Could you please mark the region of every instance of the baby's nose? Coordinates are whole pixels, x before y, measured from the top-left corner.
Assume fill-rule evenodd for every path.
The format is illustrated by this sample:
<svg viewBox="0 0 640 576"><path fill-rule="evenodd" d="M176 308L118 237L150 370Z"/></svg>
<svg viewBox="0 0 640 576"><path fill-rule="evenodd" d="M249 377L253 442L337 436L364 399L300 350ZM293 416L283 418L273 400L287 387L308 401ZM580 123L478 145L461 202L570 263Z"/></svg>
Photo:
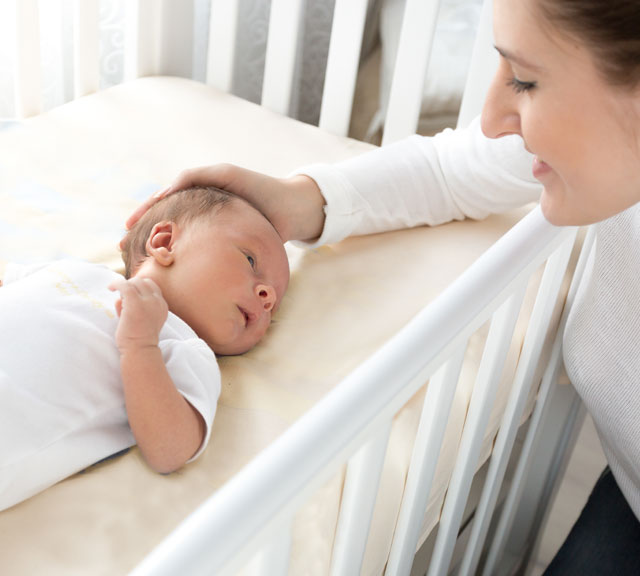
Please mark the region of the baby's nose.
<svg viewBox="0 0 640 576"><path fill-rule="evenodd" d="M261 304L265 311L271 311L275 305L276 301L276 293L273 287L263 284L257 285L255 290L257 296L261 303Z"/></svg>

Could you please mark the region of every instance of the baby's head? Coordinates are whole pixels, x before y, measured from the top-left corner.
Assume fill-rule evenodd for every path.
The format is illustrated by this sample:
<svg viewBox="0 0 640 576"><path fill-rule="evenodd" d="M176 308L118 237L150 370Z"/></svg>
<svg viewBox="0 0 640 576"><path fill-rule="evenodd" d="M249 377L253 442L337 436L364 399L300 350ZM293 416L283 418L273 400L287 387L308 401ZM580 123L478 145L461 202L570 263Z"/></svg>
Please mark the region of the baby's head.
<svg viewBox="0 0 640 576"><path fill-rule="evenodd" d="M141 276L152 278L160 287L171 311L183 320L219 355L241 354L252 348L264 335L288 285L289 277L288 261L281 238L267 219L243 199L213 187L199 187L176 192L157 202L126 235L122 250L126 277Z"/></svg>

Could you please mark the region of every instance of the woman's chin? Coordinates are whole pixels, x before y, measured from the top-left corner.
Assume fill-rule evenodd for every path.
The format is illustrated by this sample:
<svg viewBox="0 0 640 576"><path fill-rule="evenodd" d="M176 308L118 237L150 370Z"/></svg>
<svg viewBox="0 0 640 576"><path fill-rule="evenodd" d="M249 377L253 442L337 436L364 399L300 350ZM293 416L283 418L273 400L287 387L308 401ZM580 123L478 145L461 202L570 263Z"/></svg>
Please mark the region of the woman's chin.
<svg viewBox="0 0 640 576"><path fill-rule="evenodd" d="M550 202L545 202L544 195L540 202L541 210L543 215L548 222L555 226L583 226L593 224L602 220L610 215L600 217L597 215L584 213L578 208L571 209L571 207L565 206L560 206L556 203Z"/></svg>
<svg viewBox="0 0 640 576"><path fill-rule="evenodd" d="M579 207L573 207L564 202L559 201L563 196L557 193L550 192L546 186L540 200L540 206L543 215L548 222L556 226L577 226L590 223L587 220L586 216L582 214Z"/></svg>
<svg viewBox="0 0 640 576"><path fill-rule="evenodd" d="M540 203L541 210L543 215L548 222L556 226L562 226L571 225L568 221L567 215L562 213L562 212L554 202L549 199L545 189L541 198Z"/></svg>

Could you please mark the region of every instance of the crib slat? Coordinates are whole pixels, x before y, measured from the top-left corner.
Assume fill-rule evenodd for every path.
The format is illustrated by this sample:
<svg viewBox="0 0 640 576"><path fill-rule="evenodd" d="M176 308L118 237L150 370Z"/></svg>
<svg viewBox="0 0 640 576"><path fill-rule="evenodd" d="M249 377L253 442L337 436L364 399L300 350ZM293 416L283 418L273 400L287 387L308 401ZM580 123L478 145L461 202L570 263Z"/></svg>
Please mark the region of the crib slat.
<svg viewBox="0 0 640 576"><path fill-rule="evenodd" d="M285 524L278 529L262 552L259 560L257 572L258 576L287 576L290 561L290 557L292 536L292 522L289 518Z"/></svg>
<svg viewBox="0 0 640 576"><path fill-rule="evenodd" d="M42 112L42 76L40 58L40 36L38 0L22 0L15 2L16 18L16 44L14 68L15 80L15 109L17 117L26 117L36 115Z"/></svg>
<svg viewBox="0 0 640 576"><path fill-rule="evenodd" d="M504 290L517 278L536 270L543 257L565 237L567 230L550 226L537 208L503 237L429 306L329 393L238 473L233 480L220 488L131 572L137 576L184 573L195 574L227 573L247 558L246 547L262 540L264 530L272 530L275 520L295 511L302 499L342 462L362 440L361 436L376 418L390 418L417 389L441 362L442 354L448 356L480 326L503 299Z"/></svg>
<svg viewBox="0 0 640 576"><path fill-rule="evenodd" d="M485 563L483 574L488 575L493 573L496 564L500 558L514 518L517 504L521 496L525 478L528 474L532 455L540 435L540 424L544 417L549 405L549 401L557 384L557 377L562 361L562 338L568 315L574 300L581 279L583 275L592 245L595 238L595 231L591 227L583 244L578 262L575 269L549 360L542 381L536 404L509 491L505 500L500 518ZM472 566L470 558L469 564Z"/></svg>
<svg viewBox="0 0 640 576"><path fill-rule="evenodd" d="M393 76L384 128L382 143L384 145L391 143L415 133L419 117L422 92L427 71L439 8L440 0L407 0L401 30L400 39Z"/></svg>
<svg viewBox="0 0 640 576"><path fill-rule="evenodd" d="M207 83L225 92L231 93L233 78L238 18L239 0L212 0L211 4L207 66Z"/></svg>
<svg viewBox="0 0 640 576"><path fill-rule="evenodd" d="M46 37L47 48L45 55L41 49L42 66L42 83L43 109L63 104L67 99L67 93L69 98L73 98L73 73L65 61L64 40L69 17L68 4L61 0L48 0L39 4L40 35L43 42Z"/></svg>
<svg viewBox="0 0 640 576"><path fill-rule="evenodd" d="M484 101L498 63L498 55L493 46L493 0L484 0L480 19L466 81L457 122L457 127L465 127L481 112Z"/></svg>
<svg viewBox="0 0 640 576"><path fill-rule="evenodd" d="M366 14L368 4L367 0L336 0L333 18L327 65L319 121L319 128L339 135L346 136L348 132L352 108Z"/></svg>
<svg viewBox="0 0 640 576"><path fill-rule="evenodd" d="M407 574L410 572L427 502L436 468L441 445L444 437L452 403L455 396L456 386L462 366L467 345L466 340L451 357L430 379L425 397L419 426L414 445L404 492L389 559L387 565L387 573L395 575Z"/></svg>
<svg viewBox="0 0 640 576"><path fill-rule="evenodd" d="M159 68L161 3L156 0L128 0L125 4L125 35L124 58L124 76L126 80L132 80L138 77L157 74Z"/></svg>
<svg viewBox="0 0 640 576"><path fill-rule="evenodd" d="M516 284L515 289L503 305L494 313L474 387L454 469L450 481L428 573L429 576L437 576L446 573L450 563L458 531L477 464L484 437L484 433L491 411L526 288L527 276Z"/></svg>
<svg viewBox="0 0 640 576"><path fill-rule="evenodd" d="M475 515L469 543L466 549L460 574L475 574L481 551L495 506L524 408L530 391L559 292L566 270L573 245L574 235L563 244L548 260L529 323L511 391L495 443L484 487Z"/></svg>
<svg viewBox="0 0 640 576"><path fill-rule="evenodd" d="M271 4L268 36L265 60L265 68L261 104L272 111L285 115L289 113L295 67L300 24L303 11L303 2L299 0L272 0Z"/></svg>
<svg viewBox="0 0 640 576"><path fill-rule="evenodd" d="M376 434L350 459L344 485L339 519L333 549L331 571L331 576L349 576L360 573L376 499L391 427L391 421L380 428Z"/></svg>
<svg viewBox="0 0 640 576"><path fill-rule="evenodd" d="M99 86L99 55L98 26L99 4L98 0L75 0L74 13L74 93L76 98L98 91Z"/></svg>
<svg viewBox="0 0 640 576"><path fill-rule="evenodd" d="M156 1L159 6L159 25L158 58L156 74L162 75L192 77L193 69L193 44L194 22L194 1L174 0L164 0L160 2Z"/></svg>

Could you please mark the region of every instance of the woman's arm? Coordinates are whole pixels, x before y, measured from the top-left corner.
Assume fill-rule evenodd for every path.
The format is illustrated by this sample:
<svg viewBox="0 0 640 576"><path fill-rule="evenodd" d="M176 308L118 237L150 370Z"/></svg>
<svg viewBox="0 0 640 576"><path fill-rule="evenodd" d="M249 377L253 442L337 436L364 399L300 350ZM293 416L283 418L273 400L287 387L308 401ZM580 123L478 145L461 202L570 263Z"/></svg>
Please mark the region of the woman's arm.
<svg viewBox="0 0 640 576"><path fill-rule="evenodd" d="M321 234L324 224L324 199L318 187L312 179L302 175L289 178L275 178L230 164L219 164L184 170L168 188L150 198L135 211L126 222L126 227L131 228L148 209L152 205L159 199L175 191L195 186L215 186L242 197L249 201L269 219L284 241L293 240L310 240L316 238Z"/></svg>
<svg viewBox="0 0 640 576"><path fill-rule="evenodd" d="M116 343L120 352L120 360L127 414L134 437L147 463L157 472L168 473L178 469L198 451L205 437L205 426L203 418L189 403L176 388L166 368L158 342L159 332L167 318L168 307L157 285L151 279L139 278L128 280L123 279L113 283L110 289L119 291L122 296L115 307L120 317L116 334Z"/></svg>
<svg viewBox="0 0 640 576"><path fill-rule="evenodd" d="M347 236L366 234L422 225L434 225L466 218L482 219L490 214L505 211L538 199L542 188L532 175L531 168L533 157L525 150L521 139L516 136L492 140L482 134L478 118L466 129L446 130L434 137L413 136L391 145L380 148L334 165L320 165L304 167L300 171L316 181L326 200L326 221L319 243L336 242Z"/></svg>
<svg viewBox="0 0 640 576"><path fill-rule="evenodd" d="M321 164L302 168L297 175L286 179L273 178L228 164L193 169L183 172L169 188L156 197L193 185L213 185L245 197L259 208L274 224L284 240L316 240L319 244L339 241L346 236L365 234L421 225L434 225L468 217L477 219L537 200L542 189L531 173L532 156L524 149L522 140L517 136L489 140L481 133L479 117L467 129L447 130L434 137L413 136L395 144L374 150L333 165ZM130 227L157 198L151 198L127 222Z"/></svg>

